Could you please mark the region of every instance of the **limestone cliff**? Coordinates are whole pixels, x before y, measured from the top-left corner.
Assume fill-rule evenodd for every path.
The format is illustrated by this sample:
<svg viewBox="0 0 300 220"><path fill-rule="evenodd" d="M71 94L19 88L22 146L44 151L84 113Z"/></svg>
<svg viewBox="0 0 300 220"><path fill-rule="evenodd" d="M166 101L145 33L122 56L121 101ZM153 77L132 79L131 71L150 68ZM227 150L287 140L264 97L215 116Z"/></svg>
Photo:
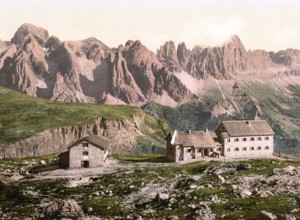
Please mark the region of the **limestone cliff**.
<svg viewBox="0 0 300 220"><path fill-rule="evenodd" d="M134 152L138 151L137 146L137 141L138 137L144 136L143 132L144 128L144 114L141 112L136 114L132 118L124 119L119 121L111 120L107 120L104 118L96 118L94 122L89 124L76 126L69 126L47 130L25 139L8 145L0 145L0 158L21 158L31 156L43 155L53 153L57 153L65 151L70 143L88 135L93 134L104 136L110 140L111 144L109 151L111 153L117 153Z"/></svg>

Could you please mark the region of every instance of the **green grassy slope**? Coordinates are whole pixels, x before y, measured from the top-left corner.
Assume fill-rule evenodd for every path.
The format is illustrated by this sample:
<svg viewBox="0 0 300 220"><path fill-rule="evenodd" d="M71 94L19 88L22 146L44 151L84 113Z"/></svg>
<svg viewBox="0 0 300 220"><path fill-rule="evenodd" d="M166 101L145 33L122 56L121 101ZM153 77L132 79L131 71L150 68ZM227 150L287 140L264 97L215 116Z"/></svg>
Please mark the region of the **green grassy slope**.
<svg viewBox="0 0 300 220"><path fill-rule="evenodd" d="M104 117L108 120L119 120L131 117L141 109L132 106L118 105L90 104L56 102L28 96L21 93L0 87L0 143L9 143L20 140L45 130L64 126L77 125L91 123L97 117ZM161 120L155 119L150 116L145 116L145 125L142 132L145 133L145 136L142 141L156 144L163 143L163 138L166 132L163 127L169 128ZM157 133L156 141L152 141L152 138L146 134L156 135Z"/></svg>
<svg viewBox="0 0 300 220"><path fill-rule="evenodd" d="M286 153L295 154L300 154L300 86L290 86L287 88L282 87L282 88L269 84L268 85L256 82L248 82L243 86L247 93L256 99L262 109L264 113L264 117L270 122L276 134L275 137L277 151Z"/></svg>
<svg viewBox="0 0 300 220"><path fill-rule="evenodd" d="M268 120L275 132L275 152L285 153L289 154L300 155L300 86L293 86L285 87L281 85L275 85L270 83L266 84L255 81L239 82L239 84L246 92L259 106L263 112L262 118ZM164 119L174 128L180 130L186 130L190 129L195 130L202 130L208 127L208 129L215 129L216 127L221 121L226 120L253 119L247 114L248 108L241 114L230 115L220 115L216 117L212 116L211 112L215 104L222 99L218 90L210 90L202 97L200 101L196 101L184 104L176 108L165 107L152 102L142 107L145 112L158 118Z"/></svg>

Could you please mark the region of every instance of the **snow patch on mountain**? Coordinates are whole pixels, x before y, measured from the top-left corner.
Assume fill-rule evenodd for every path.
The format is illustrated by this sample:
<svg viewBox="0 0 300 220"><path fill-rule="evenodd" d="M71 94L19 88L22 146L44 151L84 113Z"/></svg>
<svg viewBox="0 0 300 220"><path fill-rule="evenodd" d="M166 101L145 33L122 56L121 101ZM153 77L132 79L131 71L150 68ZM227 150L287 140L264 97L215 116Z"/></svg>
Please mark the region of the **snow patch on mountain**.
<svg viewBox="0 0 300 220"><path fill-rule="evenodd" d="M203 88L204 81L202 80L198 80L191 76L191 75L184 71L180 71L182 72L177 72L173 73L174 75L175 76L180 80L182 84L186 86L186 88L190 90L193 94L198 95L202 92Z"/></svg>

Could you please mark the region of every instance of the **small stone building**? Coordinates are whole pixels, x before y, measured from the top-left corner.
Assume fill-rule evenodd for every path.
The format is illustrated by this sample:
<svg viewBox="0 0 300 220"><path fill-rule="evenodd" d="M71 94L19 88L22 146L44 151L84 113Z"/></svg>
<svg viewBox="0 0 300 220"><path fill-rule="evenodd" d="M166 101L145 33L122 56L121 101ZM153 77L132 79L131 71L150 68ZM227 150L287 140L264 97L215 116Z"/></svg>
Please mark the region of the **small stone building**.
<svg viewBox="0 0 300 220"><path fill-rule="evenodd" d="M175 162L188 160L195 159L200 159L207 156L219 155L218 151L222 150L221 149L221 144L217 141L217 137L213 131L190 131L185 132L181 131L175 131L168 134L166 138L167 143L166 152L167 159Z"/></svg>
<svg viewBox="0 0 300 220"><path fill-rule="evenodd" d="M61 168L86 168L99 167L104 166L107 160L109 143L108 139L96 135L92 135L83 138L69 145L67 151L60 154L59 157L59 163Z"/></svg>

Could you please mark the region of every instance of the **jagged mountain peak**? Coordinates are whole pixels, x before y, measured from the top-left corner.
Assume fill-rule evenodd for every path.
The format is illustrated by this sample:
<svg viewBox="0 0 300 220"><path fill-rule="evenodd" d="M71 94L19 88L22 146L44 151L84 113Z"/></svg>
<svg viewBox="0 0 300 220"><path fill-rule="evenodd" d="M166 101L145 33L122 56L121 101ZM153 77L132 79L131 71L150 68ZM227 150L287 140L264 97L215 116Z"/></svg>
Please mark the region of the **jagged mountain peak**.
<svg viewBox="0 0 300 220"><path fill-rule="evenodd" d="M59 40L59 38L55 36L51 36L47 41L45 44L45 46L46 48L55 49L60 45L63 43Z"/></svg>
<svg viewBox="0 0 300 220"><path fill-rule="evenodd" d="M37 40L40 45L44 45L44 44L49 38L49 34L47 30L41 27L36 26L32 24L27 23L23 23L18 29L11 40L11 43L18 45L21 45L28 36L29 35L31 35Z"/></svg>
<svg viewBox="0 0 300 220"><path fill-rule="evenodd" d="M133 64L140 66L142 66L146 65L148 69L151 68L152 63L153 64L158 67L162 67L162 65L155 54L145 46L138 40L134 41L133 40L128 40L123 48L123 56Z"/></svg>
<svg viewBox="0 0 300 220"><path fill-rule="evenodd" d="M82 43L90 45L97 45L101 47L102 48L108 49L109 47L103 43L103 42L98 39L94 37L90 37L90 38L85 39L81 41Z"/></svg>
<svg viewBox="0 0 300 220"><path fill-rule="evenodd" d="M138 40L128 40L125 45L125 47L136 47L143 46L145 45L141 45L143 44Z"/></svg>
<svg viewBox="0 0 300 220"><path fill-rule="evenodd" d="M230 40L225 41L222 46L228 47L230 46L243 49L244 51L245 49L245 48L241 40L238 35L233 35L228 39Z"/></svg>
<svg viewBox="0 0 300 220"><path fill-rule="evenodd" d="M161 63L168 67L169 70L173 72L180 72L181 69L179 64L177 52L175 45L176 44L172 41L168 41L163 45L159 47L161 48L157 50L157 56Z"/></svg>
<svg viewBox="0 0 300 220"><path fill-rule="evenodd" d="M152 100L165 105L175 106L188 100L192 94L199 96L205 91L205 81L211 79L217 79L221 80L258 77L259 78L266 77L263 73L270 76L300 75L300 50L288 50L275 53L259 50L246 52L242 42L238 36L234 35L222 45L211 47L202 47L196 46L190 51L183 42L176 46L173 40L165 42L158 50L156 54L145 46L138 40L128 40L125 45L114 48L110 48L95 37L77 41L62 41L57 37L53 36L49 38L48 31L35 25L25 23L19 27L10 43L0 43L0 85L15 89L31 95L51 99L70 101L121 103L140 105Z"/></svg>

